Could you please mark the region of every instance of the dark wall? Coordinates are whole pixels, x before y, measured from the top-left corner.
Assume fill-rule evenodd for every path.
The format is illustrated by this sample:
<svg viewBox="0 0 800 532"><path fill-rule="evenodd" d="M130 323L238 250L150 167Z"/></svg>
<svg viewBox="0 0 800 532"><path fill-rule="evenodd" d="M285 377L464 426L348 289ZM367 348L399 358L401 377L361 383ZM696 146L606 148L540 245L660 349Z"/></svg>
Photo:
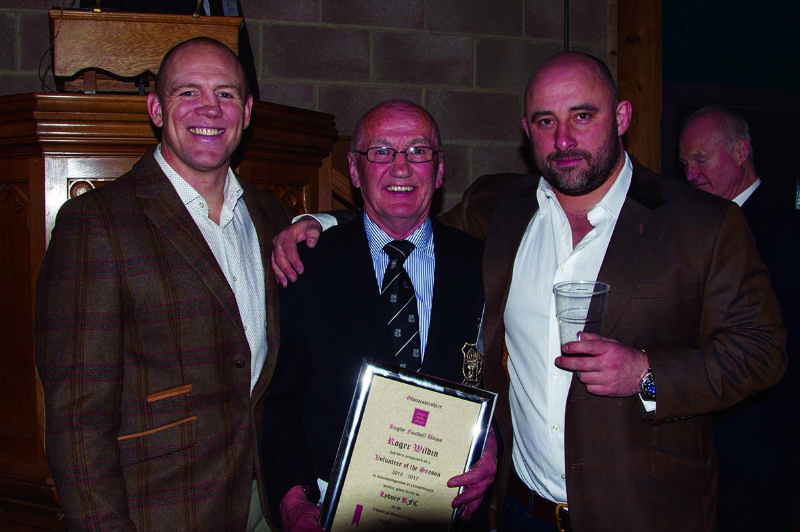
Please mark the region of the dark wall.
<svg viewBox="0 0 800 532"><path fill-rule="evenodd" d="M782 190L787 202L796 203L800 173L800 164L796 156L800 110L800 40L796 23L800 16L800 2L780 0L663 0L663 59L662 174L684 179L684 168L678 161L678 139L685 117L704 105L724 105L741 114L750 123L755 165L760 177L771 182Z"/></svg>
<svg viewBox="0 0 800 532"><path fill-rule="evenodd" d="M665 83L684 83L789 90L798 90L800 83L798 25L800 18L800 2L788 0L663 0L663 79Z"/></svg>

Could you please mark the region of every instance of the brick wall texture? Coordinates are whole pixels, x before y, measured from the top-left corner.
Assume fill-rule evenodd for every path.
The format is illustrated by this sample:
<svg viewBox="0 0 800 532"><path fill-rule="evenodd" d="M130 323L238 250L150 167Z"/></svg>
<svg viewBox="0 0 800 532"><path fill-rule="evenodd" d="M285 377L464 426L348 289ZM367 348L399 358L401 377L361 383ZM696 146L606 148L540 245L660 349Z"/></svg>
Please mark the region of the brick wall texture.
<svg viewBox="0 0 800 532"><path fill-rule="evenodd" d="M358 117L373 105L388 98L405 98L425 106L439 122L444 143L446 176L438 207L445 209L456 202L465 188L482 174L507 171L528 172L524 134L521 128L522 92L530 73L546 59L564 48L564 0L240 0L247 23L263 100L335 114L337 130L349 136ZM50 0L0 0L0 95L53 90L54 82L50 70L48 10L57 3ZM608 59L606 0L570 0L570 48Z"/></svg>

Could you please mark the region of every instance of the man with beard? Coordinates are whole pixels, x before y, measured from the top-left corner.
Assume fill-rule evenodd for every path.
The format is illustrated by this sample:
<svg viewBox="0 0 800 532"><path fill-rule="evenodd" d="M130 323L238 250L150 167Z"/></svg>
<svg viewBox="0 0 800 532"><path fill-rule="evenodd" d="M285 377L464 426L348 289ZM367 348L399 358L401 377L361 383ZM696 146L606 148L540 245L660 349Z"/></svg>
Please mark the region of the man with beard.
<svg viewBox="0 0 800 532"><path fill-rule="evenodd" d="M485 351L484 385L499 393L495 414L506 450L497 483L505 502L502 530L651 531L716 531L716 462L710 414L778 381L785 369L784 330L766 269L758 258L745 219L737 206L673 180L663 179L640 165L623 150L621 138L631 122L632 104L619 100L611 74L600 60L580 53L562 53L547 61L531 78L526 91L523 125L543 177L524 189L525 177L475 182L450 219L470 219L469 227L485 227L484 283L486 299L483 333ZM560 346L552 286L569 280L599 280L612 285L607 315L600 335L581 333L580 340Z"/></svg>

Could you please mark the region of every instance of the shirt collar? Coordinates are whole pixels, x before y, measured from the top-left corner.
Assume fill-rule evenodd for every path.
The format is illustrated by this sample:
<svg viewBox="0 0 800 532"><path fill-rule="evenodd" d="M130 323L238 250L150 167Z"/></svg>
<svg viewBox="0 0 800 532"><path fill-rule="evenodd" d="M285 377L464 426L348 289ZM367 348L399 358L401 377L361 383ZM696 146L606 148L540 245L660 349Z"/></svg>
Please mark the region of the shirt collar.
<svg viewBox="0 0 800 532"><path fill-rule="evenodd" d="M587 214L587 218L594 228L606 221L617 219L625 200L632 178L632 162L625 151L625 162L615 181L603 197ZM555 202L562 211L551 185L544 178L540 176L537 192L537 199L541 207L544 202Z"/></svg>
<svg viewBox="0 0 800 532"><path fill-rule="evenodd" d="M751 185L732 200L734 202L741 207L750 196L751 196L761 183L760 178L757 178L755 182L751 184Z"/></svg>
<svg viewBox="0 0 800 532"><path fill-rule="evenodd" d="M371 253L373 256L383 252L383 247L394 239L387 234L374 222L370 218L365 212L364 215L364 224ZM405 239L414 244L415 248L424 252L429 253L433 245L432 225L429 216L412 234Z"/></svg>
<svg viewBox="0 0 800 532"><path fill-rule="evenodd" d="M159 144L154 152L155 158L162 170L170 181L183 202L187 206L191 204L202 200L202 196L184 179L173 169L165 159L161 151L161 144ZM225 185L223 191L224 196L223 211L227 209L230 213L234 210L239 199L243 193L243 189L230 168L228 168ZM204 206L206 216L208 211L207 206ZM224 216L224 214L221 218L221 226Z"/></svg>

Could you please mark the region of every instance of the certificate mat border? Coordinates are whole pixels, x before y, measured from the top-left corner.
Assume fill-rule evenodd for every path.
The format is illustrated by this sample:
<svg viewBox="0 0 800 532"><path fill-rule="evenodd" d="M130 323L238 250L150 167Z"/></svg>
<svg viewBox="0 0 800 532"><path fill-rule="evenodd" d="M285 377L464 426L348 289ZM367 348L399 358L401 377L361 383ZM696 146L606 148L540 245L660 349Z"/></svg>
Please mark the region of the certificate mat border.
<svg viewBox="0 0 800 532"><path fill-rule="evenodd" d="M480 404L479 414L474 422L480 429L473 432L473 437L465 460L464 473L481 457L495 407L496 393L413 372L365 358L362 362L362 366L346 423L344 428L320 515L320 524L326 531L330 531L342 493L342 489L349 467L357 435L360 429L366 403L375 375L406 384L411 387L422 388L467 401ZM451 515L450 528L456 521L457 507Z"/></svg>

